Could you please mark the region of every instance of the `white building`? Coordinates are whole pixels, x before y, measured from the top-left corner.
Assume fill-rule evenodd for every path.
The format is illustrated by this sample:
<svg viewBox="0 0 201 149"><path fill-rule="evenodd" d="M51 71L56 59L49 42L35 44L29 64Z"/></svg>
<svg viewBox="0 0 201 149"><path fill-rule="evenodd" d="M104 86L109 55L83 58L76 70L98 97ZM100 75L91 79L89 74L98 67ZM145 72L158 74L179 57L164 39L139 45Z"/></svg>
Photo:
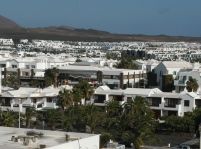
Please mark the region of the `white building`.
<svg viewBox="0 0 201 149"><path fill-rule="evenodd" d="M82 149L80 148L87 149L99 149L100 135L94 134L81 133L69 132L56 131L44 130L24 129L8 127L0 127L0 148L11 149L25 149L36 148L57 149ZM27 135L28 132L37 133L35 134L37 135ZM42 134L42 138L38 135L37 134L41 134Z"/></svg>
<svg viewBox="0 0 201 149"><path fill-rule="evenodd" d="M123 104L129 100L131 100L138 96L144 97L148 102L150 107L154 112L157 118L162 116L175 115L180 116L184 116L185 112L190 112L197 107L201 107L201 97L195 93L191 92L191 93L186 92L178 93L171 93L163 92L156 88L154 89L131 88L128 88L124 90L118 89L120 90L113 90L106 86L101 86L95 90L94 95L91 99L91 102L98 106L105 106L107 101L115 100L120 102L120 104Z"/></svg>
<svg viewBox="0 0 201 149"><path fill-rule="evenodd" d="M201 84L201 74L200 74L201 72L198 70L183 70L179 71L175 80L174 79L175 91L179 93L180 92L184 91L186 87L186 84L190 77L193 77L191 78L196 79L199 86L198 92L200 90Z"/></svg>
<svg viewBox="0 0 201 149"><path fill-rule="evenodd" d="M37 110L54 109L58 108L57 103L59 92L61 90L65 88L65 89L70 90L73 88L67 85L66 86L62 86L58 88L55 88L51 86L47 88L42 89L36 88L28 88L22 87L17 90L9 90L2 93L0 97L1 110L5 111L10 110L14 111L15 112L22 111L20 112L25 113L26 111L26 107L33 107Z"/></svg>
<svg viewBox="0 0 201 149"><path fill-rule="evenodd" d="M174 79L175 79L178 72L183 69L191 69L193 68L192 64L184 61L164 61L160 63L154 68L154 72L156 73L157 77L157 82L161 89L162 87L162 77L165 75L172 75Z"/></svg>
<svg viewBox="0 0 201 149"><path fill-rule="evenodd" d="M71 81L78 81L80 77L81 78L86 79L94 83L97 83L97 81L102 84L106 84L112 88L126 88L127 86L132 87L137 86L135 87L140 87L139 81L145 79L146 75L146 71L141 70L123 69L119 69L106 67L88 66L82 66L70 65L68 66L59 68L60 74L63 80L70 78L71 78Z"/></svg>

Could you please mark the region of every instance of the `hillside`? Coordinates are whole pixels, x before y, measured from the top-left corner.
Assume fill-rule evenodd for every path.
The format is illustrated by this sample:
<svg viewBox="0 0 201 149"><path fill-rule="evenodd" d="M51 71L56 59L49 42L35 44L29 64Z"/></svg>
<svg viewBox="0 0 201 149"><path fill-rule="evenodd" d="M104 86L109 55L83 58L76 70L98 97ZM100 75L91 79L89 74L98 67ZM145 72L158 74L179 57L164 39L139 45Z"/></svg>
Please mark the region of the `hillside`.
<svg viewBox="0 0 201 149"><path fill-rule="evenodd" d="M19 28L19 25L18 25L13 21L5 17L0 15L0 28Z"/></svg>
<svg viewBox="0 0 201 149"><path fill-rule="evenodd" d="M135 35L117 34L113 34L108 32L95 30L93 29L78 29L71 27L67 27L63 26L59 27L34 28L23 28L18 25L14 22L2 16L0 16L0 37L18 39L26 38L29 39L36 39L57 40L61 40L82 41L182 41L197 42L201 42L201 37L185 37L177 36L179 37L174 36L170 36L160 35L156 36L140 35Z"/></svg>

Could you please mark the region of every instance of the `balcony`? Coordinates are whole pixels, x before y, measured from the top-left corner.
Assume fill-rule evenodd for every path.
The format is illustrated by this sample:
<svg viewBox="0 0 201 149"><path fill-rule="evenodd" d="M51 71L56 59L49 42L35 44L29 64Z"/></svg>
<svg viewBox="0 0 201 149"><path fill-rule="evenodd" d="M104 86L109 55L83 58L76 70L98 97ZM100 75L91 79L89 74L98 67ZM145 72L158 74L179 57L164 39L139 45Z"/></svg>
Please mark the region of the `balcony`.
<svg viewBox="0 0 201 149"><path fill-rule="evenodd" d="M56 104L56 103L45 102L43 106L43 108L49 108L47 109L51 108L49 109L55 109L57 107Z"/></svg>
<svg viewBox="0 0 201 149"><path fill-rule="evenodd" d="M161 98L153 97L147 99L148 101L149 106L154 107L159 107L161 103Z"/></svg>
<svg viewBox="0 0 201 149"><path fill-rule="evenodd" d="M3 111L8 111L19 112L19 107L13 107L13 108L9 106L1 106L0 109ZM22 107L21 109L21 113L25 113L26 112L26 108Z"/></svg>
<svg viewBox="0 0 201 149"><path fill-rule="evenodd" d="M186 81L180 80L174 80L174 85L177 86L186 86Z"/></svg>

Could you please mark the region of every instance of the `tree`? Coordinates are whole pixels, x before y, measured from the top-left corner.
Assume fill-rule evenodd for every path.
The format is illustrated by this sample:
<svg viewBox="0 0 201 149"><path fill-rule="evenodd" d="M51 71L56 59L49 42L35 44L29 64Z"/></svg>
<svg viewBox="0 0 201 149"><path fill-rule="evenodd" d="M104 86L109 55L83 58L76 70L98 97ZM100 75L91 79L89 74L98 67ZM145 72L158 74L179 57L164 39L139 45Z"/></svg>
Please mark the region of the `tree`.
<svg viewBox="0 0 201 149"><path fill-rule="evenodd" d="M105 116L103 112L99 111L97 107L93 105L88 105L84 106L85 108L86 123L90 128L90 133L96 133L94 132L98 130L98 127L101 123L104 117Z"/></svg>
<svg viewBox="0 0 201 149"><path fill-rule="evenodd" d="M106 145L112 137L110 133L102 133L100 137L100 147L102 148L106 146Z"/></svg>
<svg viewBox="0 0 201 149"><path fill-rule="evenodd" d="M134 64L132 59L130 58L121 58L120 62L116 65L117 68L126 69L137 69L137 66Z"/></svg>
<svg viewBox="0 0 201 149"><path fill-rule="evenodd" d="M201 123L201 108L197 108L193 111L192 116L192 121L194 125L195 131L197 138L199 135L199 126Z"/></svg>
<svg viewBox="0 0 201 149"><path fill-rule="evenodd" d="M123 109L121 105L120 105L118 101L113 100L106 103L106 110L105 123L104 128L106 132L110 133L113 139L118 140L120 139L122 131L121 122L122 115Z"/></svg>
<svg viewBox="0 0 201 149"><path fill-rule="evenodd" d="M167 92L172 92L172 91L174 88L174 79L172 75L163 75L162 80L162 91Z"/></svg>
<svg viewBox="0 0 201 149"><path fill-rule="evenodd" d="M17 89L20 87L20 82L18 76L14 73L10 73L10 74L5 77L7 78L2 79L2 84L3 86L7 86L12 88Z"/></svg>
<svg viewBox="0 0 201 149"><path fill-rule="evenodd" d="M169 128L167 129L173 132L193 132L194 130L194 123L192 115L192 113L186 113L185 116L181 117L176 116L172 115L173 116L167 116L169 117L165 118L165 122L166 128Z"/></svg>
<svg viewBox="0 0 201 149"><path fill-rule="evenodd" d="M85 107L83 106L79 106L75 105L70 107L64 111L64 119L63 126L64 130L68 131L72 131L85 132L86 130L86 118Z"/></svg>
<svg viewBox="0 0 201 149"><path fill-rule="evenodd" d="M59 96L58 105L62 107L63 111L64 110L68 108L74 104L74 101L72 92L68 90L64 89L59 92Z"/></svg>
<svg viewBox="0 0 201 149"><path fill-rule="evenodd" d="M147 81L148 87L153 86L157 86L157 75L153 72L148 72L147 75L147 79L148 83Z"/></svg>
<svg viewBox="0 0 201 149"><path fill-rule="evenodd" d="M29 107L27 108L26 109L25 117L26 123L26 127L29 128L30 128L31 124L31 121L34 116L36 116L36 112L34 107Z"/></svg>
<svg viewBox="0 0 201 149"><path fill-rule="evenodd" d="M48 109L45 113L45 119L46 123L50 129L51 128L53 130L55 130L56 127L62 124L62 121L63 117L62 112L57 109Z"/></svg>
<svg viewBox="0 0 201 149"><path fill-rule="evenodd" d="M191 91L196 92L199 87L199 86L196 79L194 79L191 77L189 77L189 79L186 83L186 88L188 92L193 92Z"/></svg>
<svg viewBox="0 0 201 149"><path fill-rule="evenodd" d="M76 105L78 105L83 97L83 94L80 88L78 88L74 87L72 91L74 103Z"/></svg>
<svg viewBox="0 0 201 149"><path fill-rule="evenodd" d="M140 147L143 143L143 139L151 136L153 133L155 121L154 122L154 117L153 113L149 107L147 102L144 98L140 97L136 97L133 101L128 101L126 104L125 102L123 114L121 121L123 123L121 124L124 129L122 134L125 136L122 138L127 138L127 140L132 140L132 142L134 145L135 149L139 149Z"/></svg>
<svg viewBox="0 0 201 149"><path fill-rule="evenodd" d="M91 94L92 96L94 91L93 87L91 87L89 83L87 82L89 81L83 80L82 80L79 82L80 83L74 86L74 90L78 90L80 92L80 96L82 96L85 100L89 100L91 96Z"/></svg>
<svg viewBox="0 0 201 149"><path fill-rule="evenodd" d="M58 79L59 71L57 68L52 68L54 69L49 69L45 70L45 82L46 86L54 85L54 87L57 87L58 83Z"/></svg>
<svg viewBox="0 0 201 149"><path fill-rule="evenodd" d="M0 117L2 124L3 125L7 127L11 127L15 126L16 120L17 120L15 116L15 113L13 111L7 110L9 111L1 112L1 119Z"/></svg>

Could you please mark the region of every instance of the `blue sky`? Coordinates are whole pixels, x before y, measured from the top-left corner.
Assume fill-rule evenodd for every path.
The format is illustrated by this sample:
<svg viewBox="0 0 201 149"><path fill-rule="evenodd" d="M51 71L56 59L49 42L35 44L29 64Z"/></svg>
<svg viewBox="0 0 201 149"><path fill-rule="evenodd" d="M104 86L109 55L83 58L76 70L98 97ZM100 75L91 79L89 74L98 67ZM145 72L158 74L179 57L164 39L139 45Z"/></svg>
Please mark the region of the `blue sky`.
<svg viewBox="0 0 201 149"><path fill-rule="evenodd" d="M115 33L144 34L154 35L157 34L178 35L193 36L201 36L201 0L1 0L0 5L0 14L9 18L15 21L22 26L29 27L59 26L71 26L81 28L91 28L108 31Z"/></svg>

